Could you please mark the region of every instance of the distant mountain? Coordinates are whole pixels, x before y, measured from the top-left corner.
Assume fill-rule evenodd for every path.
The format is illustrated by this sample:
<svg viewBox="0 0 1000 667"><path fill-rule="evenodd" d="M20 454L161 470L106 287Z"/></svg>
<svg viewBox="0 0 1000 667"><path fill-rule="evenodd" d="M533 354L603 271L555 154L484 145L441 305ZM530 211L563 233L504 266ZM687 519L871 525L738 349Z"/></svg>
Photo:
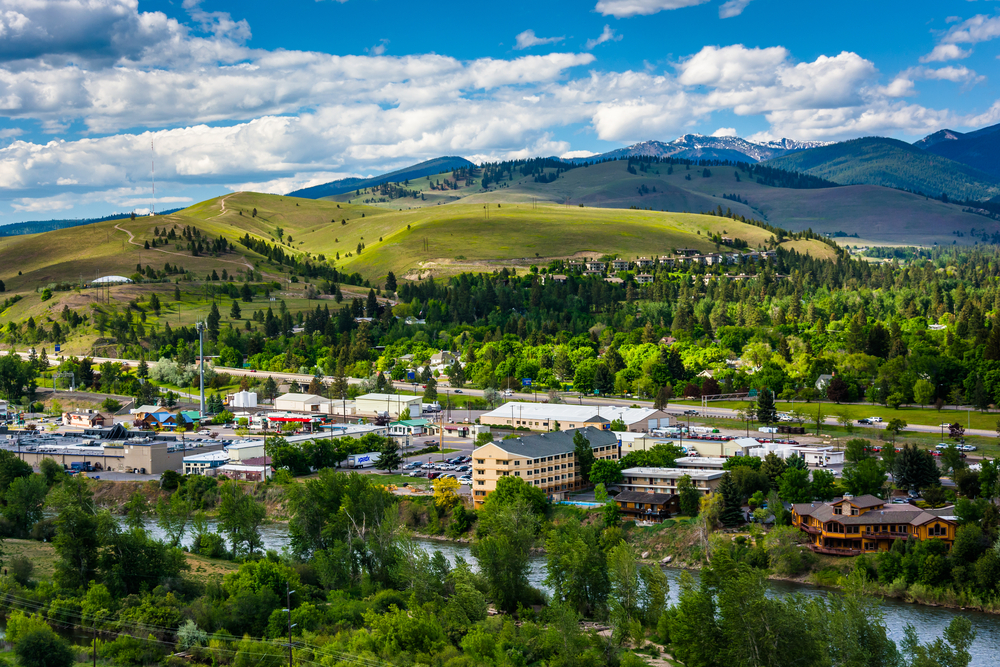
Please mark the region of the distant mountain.
<svg viewBox="0 0 1000 667"><path fill-rule="evenodd" d="M932 152L935 147L950 145L956 140L944 138L929 139L930 149L925 150L895 139L867 137L815 148L769 160L768 165L792 171L800 171L846 185L860 184L877 185L919 193L935 197L945 194L951 199L968 200L983 200L1000 195L1000 178Z"/></svg>
<svg viewBox="0 0 1000 667"><path fill-rule="evenodd" d="M436 174L447 171L474 166L472 162L460 157L450 156L432 159L406 168L369 178L348 178L291 192L287 196L315 199L338 195L384 183L394 183Z"/></svg>
<svg viewBox="0 0 1000 667"><path fill-rule="evenodd" d="M941 130L915 143L914 146L940 156L980 170L1000 179L1000 124L968 133L962 133L951 130Z"/></svg>
<svg viewBox="0 0 1000 667"><path fill-rule="evenodd" d="M687 134L671 142L648 141L587 158L577 158L570 161L580 163L611 159L642 156L655 157L672 157L677 159L698 160L727 160L737 162L758 162L786 155L791 153L825 145L825 142L801 142L789 139L760 143L755 143L739 137L719 137L694 134Z"/></svg>
<svg viewBox="0 0 1000 667"><path fill-rule="evenodd" d="M0 225L0 237L42 233L55 230L87 225L99 222L129 218L132 213L119 213L97 218L52 220L44 221L30 221ZM164 215L176 212L183 209L176 208L158 213L158 215Z"/></svg>

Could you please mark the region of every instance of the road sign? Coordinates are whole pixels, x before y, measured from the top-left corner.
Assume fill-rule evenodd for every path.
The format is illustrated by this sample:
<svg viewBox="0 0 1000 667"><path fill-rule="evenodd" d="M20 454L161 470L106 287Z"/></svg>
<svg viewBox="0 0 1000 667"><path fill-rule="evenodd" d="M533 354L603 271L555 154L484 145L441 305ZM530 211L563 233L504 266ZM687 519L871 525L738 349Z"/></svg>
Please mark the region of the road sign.
<svg viewBox="0 0 1000 667"><path fill-rule="evenodd" d="M532 385L532 379L530 378L523 378L522 381L522 386L524 387L528 387Z"/></svg>
<svg viewBox="0 0 1000 667"><path fill-rule="evenodd" d="M59 353L61 351L61 347L60 344L56 344L55 347L55 353Z"/></svg>
<svg viewBox="0 0 1000 667"><path fill-rule="evenodd" d="M416 372L410 371L408 372L407 373L407 379L411 381L415 379L415 373Z"/></svg>

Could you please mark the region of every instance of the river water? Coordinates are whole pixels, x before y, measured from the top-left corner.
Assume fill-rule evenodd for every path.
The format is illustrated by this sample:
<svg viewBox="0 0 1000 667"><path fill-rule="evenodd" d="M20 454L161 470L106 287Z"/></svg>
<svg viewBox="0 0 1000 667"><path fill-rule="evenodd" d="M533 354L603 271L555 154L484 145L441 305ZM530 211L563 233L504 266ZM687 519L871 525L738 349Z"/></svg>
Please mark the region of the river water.
<svg viewBox="0 0 1000 667"><path fill-rule="evenodd" d="M921 640L925 642L942 635L945 628L956 615L968 617L977 633L977 637L970 651L972 655L971 667L990 667L1000 664L1000 615L912 604L893 599L884 599L885 620L891 637L899 644L903 637L903 629L908 623L915 627ZM453 565L460 556L475 567L476 563L468 544L424 539L417 539L417 545L429 552L440 551ZM807 596L825 596L834 591L824 588L779 581L769 581L770 594L777 596L797 593ZM261 531L265 548L281 552L290 544L286 524L274 523L263 526ZM547 592L551 591L545 584L545 557L531 557L529 580L532 585ZM675 568L663 568L670 583L670 602L676 602L680 589L679 581L682 570ZM148 529L152 537L163 539L165 534L153 522L149 522ZM185 535L184 543L189 547L191 535ZM691 575L697 579L699 573L692 570Z"/></svg>

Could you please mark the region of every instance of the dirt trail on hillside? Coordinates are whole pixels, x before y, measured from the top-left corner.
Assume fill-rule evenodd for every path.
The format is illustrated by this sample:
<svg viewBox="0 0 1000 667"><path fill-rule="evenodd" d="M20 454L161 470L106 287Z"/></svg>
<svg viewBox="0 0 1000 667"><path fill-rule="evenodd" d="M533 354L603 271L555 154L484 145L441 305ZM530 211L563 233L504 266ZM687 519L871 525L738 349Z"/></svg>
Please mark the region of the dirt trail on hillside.
<svg viewBox="0 0 1000 667"><path fill-rule="evenodd" d="M246 267L252 271L257 270L243 257L243 261L229 260L218 258L211 258L217 261L235 264ZM130 231L116 224L115 229L125 232L129 237L128 242L130 244L145 248L143 243L138 242L134 240L134 234ZM148 250L181 257L192 257L189 254L164 250L160 248L152 248L151 246Z"/></svg>

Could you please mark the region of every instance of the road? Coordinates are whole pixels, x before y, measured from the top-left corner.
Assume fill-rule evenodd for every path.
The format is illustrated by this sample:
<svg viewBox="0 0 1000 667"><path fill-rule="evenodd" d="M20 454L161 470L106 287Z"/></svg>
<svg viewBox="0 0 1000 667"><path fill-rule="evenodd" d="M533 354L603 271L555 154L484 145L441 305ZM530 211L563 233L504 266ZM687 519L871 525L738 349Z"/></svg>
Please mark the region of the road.
<svg viewBox="0 0 1000 667"><path fill-rule="evenodd" d="M601 397L582 397L578 394L564 392L559 394L564 403L582 405L627 407L635 405L642 407L653 407L652 401L629 398ZM313 375L281 372L263 372L246 369L223 367L214 367L215 371L236 376L271 377L277 380L293 380L306 385L313 379ZM738 410L719 407L697 408L687 405L668 405L663 411L679 418L684 417L683 411L696 408L699 416L739 420ZM927 433L942 433L941 425L909 424L904 431ZM139 361L99 357L93 357L95 364L109 361L121 363L131 367L138 366ZM997 437L996 431L983 429L966 429L965 434L970 436ZM512 400L531 401L539 394L533 392L516 392L508 399ZM462 388L463 395L483 398L484 390L468 388ZM397 381L392 384L398 390L412 390L414 383ZM454 393L454 389L449 386L446 381L438 385L438 393ZM824 425L837 426L839 422L835 416L828 416L824 418ZM362 380L348 377L348 384L360 384ZM27 352L17 352L24 359L29 356ZM541 394L542 400L547 400L548 392ZM55 366L55 362L50 356L50 364ZM884 425L873 425L877 428L884 428ZM0 354L8 354L8 351L0 351ZM963 409L960 405L955 409Z"/></svg>

